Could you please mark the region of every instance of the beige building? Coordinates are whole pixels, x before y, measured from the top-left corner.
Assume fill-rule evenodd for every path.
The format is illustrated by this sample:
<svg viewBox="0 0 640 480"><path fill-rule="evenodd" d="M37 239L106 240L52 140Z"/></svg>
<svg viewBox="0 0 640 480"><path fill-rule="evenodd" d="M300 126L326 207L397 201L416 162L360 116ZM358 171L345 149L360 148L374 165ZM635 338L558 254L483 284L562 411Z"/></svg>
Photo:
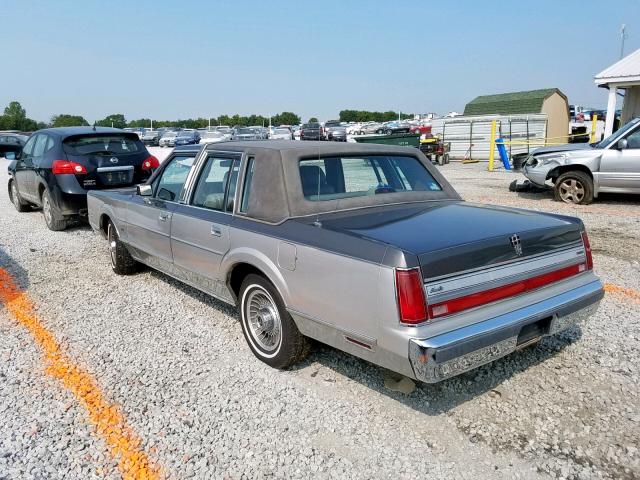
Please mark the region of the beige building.
<svg viewBox="0 0 640 480"><path fill-rule="evenodd" d="M621 117L621 125L623 125L633 118L640 116L640 49L639 49L615 63L595 76L595 82L598 87L606 88L609 90L605 128L605 137L612 133L618 94L624 92Z"/></svg>
<svg viewBox="0 0 640 480"><path fill-rule="evenodd" d="M569 125L570 118L567 98L558 88L550 88L530 91L516 92L481 96L477 97L466 105L464 115L504 115L547 114L547 127L546 136L551 139L550 143L566 143L568 139Z"/></svg>

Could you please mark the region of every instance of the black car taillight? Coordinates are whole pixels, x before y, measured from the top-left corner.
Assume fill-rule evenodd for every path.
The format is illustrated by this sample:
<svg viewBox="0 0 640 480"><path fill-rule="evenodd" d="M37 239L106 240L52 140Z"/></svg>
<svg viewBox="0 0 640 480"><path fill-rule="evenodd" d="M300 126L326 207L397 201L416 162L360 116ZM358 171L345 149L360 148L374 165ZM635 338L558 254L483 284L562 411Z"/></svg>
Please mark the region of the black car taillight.
<svg viewBox="0 0 640 480"><path fill-rule="evenodd" d="M76 162L65 160L54 160L52 164L51 170L54 175L67 174L86 174L87 171L85 166Z"/></svg>
<svg viewBox="0 0 640 480"><path fill-rule="evenodd" d="M159 166L159 162L157 158L152 155L143 161L141 166L142 170L154 170L158 168Z"/></svg>

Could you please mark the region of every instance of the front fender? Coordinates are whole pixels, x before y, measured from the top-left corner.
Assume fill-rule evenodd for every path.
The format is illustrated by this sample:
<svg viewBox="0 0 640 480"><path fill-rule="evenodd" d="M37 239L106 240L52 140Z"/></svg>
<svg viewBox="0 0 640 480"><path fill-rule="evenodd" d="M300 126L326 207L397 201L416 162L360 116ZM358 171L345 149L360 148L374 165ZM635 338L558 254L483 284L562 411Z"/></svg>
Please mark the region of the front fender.
<svg viewBox="0 0 640 480"><path fill-rule="evenodd" d="M262 252L253 248L243 247L239 247L229 251L222 261L220 269L221 278L225 279L225 283L229 286L229 279L231 271L237 264L244 263L251 265L263 272L275 287L283 300L286 306L289 306L291 302L291 294L282 273L276 264L266 255Z"/></svg>

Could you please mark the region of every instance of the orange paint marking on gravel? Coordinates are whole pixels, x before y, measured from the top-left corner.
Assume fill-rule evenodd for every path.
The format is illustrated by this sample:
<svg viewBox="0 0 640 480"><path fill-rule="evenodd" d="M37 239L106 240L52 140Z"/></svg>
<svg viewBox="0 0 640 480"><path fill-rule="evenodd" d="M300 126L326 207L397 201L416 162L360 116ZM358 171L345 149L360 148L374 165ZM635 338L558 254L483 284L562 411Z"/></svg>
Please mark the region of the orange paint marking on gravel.
<svg viewBox="0 0 640 480"><path fill-rule="evenodd" d="M99 436L105 441L109 452L118 462L118 466L125 480L155 480L161 478L160 470L150 460L147 455L141 448L141 440L127 423L118 405L108 401L94 378L86 371L74 364L71 358L64 353L52 333L46 329L35 312L34 305L26 293L20 290L9 273L0 267L0 301L17 321L28 330L43 353L46 366L46 373L59 380L74 396L87 411L91 422Z"/></svg>
<svg viewBox="0 0 640 480"><path fill-rule="evenodd" d="M623 287L613 284L606 283L604 286L606 292L626 297L630 299L635 303L640 303L640 292L637 290L631 288Z"/></svg>

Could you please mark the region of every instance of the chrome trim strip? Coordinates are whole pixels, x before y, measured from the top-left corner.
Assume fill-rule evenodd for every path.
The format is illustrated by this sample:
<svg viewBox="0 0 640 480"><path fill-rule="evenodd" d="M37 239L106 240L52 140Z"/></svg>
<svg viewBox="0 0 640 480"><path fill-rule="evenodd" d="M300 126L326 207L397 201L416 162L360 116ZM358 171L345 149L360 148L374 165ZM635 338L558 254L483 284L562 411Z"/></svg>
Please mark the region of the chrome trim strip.
<svg viewBox="0 0 640 480"><path fill-rule="evenodd" d="M427 277L423 278L424 281L429 283L454 277L458 277L462 275L471 274L480 271L485 271L487 267L485 266L451 273L435 277ZM554 254L559 251L565 252L564 251L571 248L580 248L585 249L581 239L566 245L564 245L555 249L534 255L529 256L524 260L530 260L547 256L551 254ZM520 257L505 261L492 264L492 267L497 267L514 264L524 261Z"/></svg>
<svg viewBox="0 0 640 480"><path fill-rule="evenodd" d="M97 168L97 172L101 173L102 172L106 172L125 171L129 171L134 170L134 166L130 165L128 166L124 166L104 167L99 167Z"/></svg>
<svg viewBox="0 0 640 480"><path fill-rule="evenodd" d="M584 247L580 247L539 257L524 260L514 264L490 268L477 272L459 276L443 281L431 281L425 285L425 290L429 303L437 303L461 296L487 290L545 273L586 261Z"/></svg>
<svg viewBox="0 0 640 480"><path fill-rule="evenodd" d="M377 340L371 337L366 336L338 326L296 310L292 308L287 308L287 311L291 314L312 321L325 327L328 327L334 329L339 332L344 336L348 336L363 343L365 343L371 346L371 351L377 344Z"/></svg>

